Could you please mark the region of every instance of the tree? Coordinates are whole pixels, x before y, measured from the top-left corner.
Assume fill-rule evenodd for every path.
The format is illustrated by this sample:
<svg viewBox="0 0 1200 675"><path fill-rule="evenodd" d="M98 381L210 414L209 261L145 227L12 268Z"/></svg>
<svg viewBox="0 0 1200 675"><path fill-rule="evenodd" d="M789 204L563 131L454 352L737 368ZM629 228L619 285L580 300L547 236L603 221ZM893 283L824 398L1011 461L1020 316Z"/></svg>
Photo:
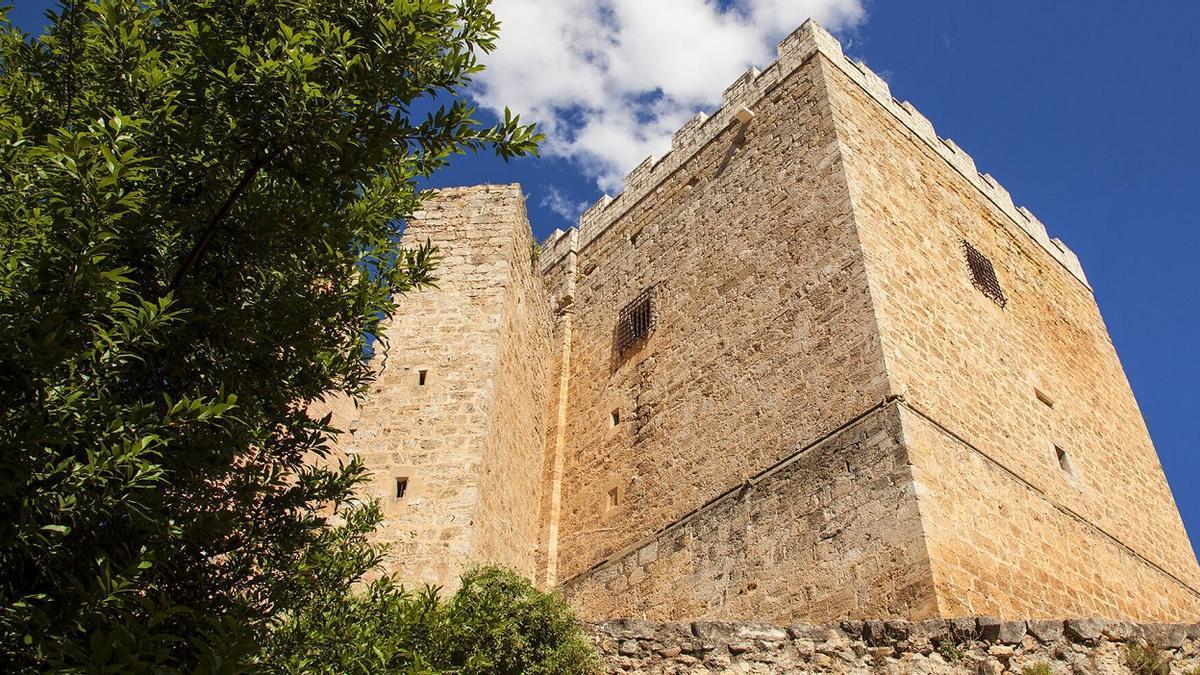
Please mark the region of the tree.
<svg viewBox="0 0 1200 675"><path fill-rule="evenodd" d="M401 221L420 204L417 182L460 152L490 149L505 158L534 153L541 135L509 114L492 127L480 124L460 94L497 38L498 23L483 0L63 0L41 37L24 37L0 16L0 395L0 668L191 669L219 671L253 659L273 622L313 603L314 560L341 561L319 574L344 589L379 556L363 539L379 516L372 506L351 500L363 466L313 461L330 454L330 419L310 420L305 407L334 392L361 397L372 377L362 353L391 313L391 297L431 282L432 249L398 250Z"/></svg>
<svg viewBox="0 0 1200 675"><path fill-rule="evenodd" d="M287 616L274 631L267 652L273 672L302 674L317 673L344 674L348 673L451 672L467 675L585 675L600 672L600 662L561 596L536 591L527 580L511 572L484 568L466 572L459 590L448 598L439 598L437 589L429 587L412 594L386 578L375 581L363 593L331 588L317 594L303 610Z"/></svg>

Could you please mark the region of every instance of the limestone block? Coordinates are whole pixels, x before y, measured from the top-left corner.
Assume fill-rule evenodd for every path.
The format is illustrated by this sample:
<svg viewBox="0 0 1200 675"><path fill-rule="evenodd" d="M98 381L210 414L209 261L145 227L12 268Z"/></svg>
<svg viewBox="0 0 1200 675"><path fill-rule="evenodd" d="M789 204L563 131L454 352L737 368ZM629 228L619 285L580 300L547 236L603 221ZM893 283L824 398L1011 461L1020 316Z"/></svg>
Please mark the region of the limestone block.
<svg viewBox="0 0 1200 675"><path fill-rule="evenodd" d="M1101 637L1104 624L1103 620L1095 619L1069 619L1065 625L1065 634L1070 640L1086 643L1094 643Z"/></svg>

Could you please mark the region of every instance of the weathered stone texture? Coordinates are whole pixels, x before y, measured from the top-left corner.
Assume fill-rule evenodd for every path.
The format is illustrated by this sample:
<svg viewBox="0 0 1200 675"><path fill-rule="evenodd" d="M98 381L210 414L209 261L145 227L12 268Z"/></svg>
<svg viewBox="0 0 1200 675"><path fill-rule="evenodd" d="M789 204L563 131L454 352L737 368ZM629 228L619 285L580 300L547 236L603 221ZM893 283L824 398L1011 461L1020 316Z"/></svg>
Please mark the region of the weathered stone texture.
<svg viewBox="0 0 1200 675"><path fill-rule="evenodd" d="M698 115L674 135L668 156L644 161L627 176L623 195L598 201L571 231L552 234L534 260L519 187L497 186L440 191L408 226L406 244L430 238L442 247L441 286L401 299L381 376L345 447L366 457L388 520L381 535L397 545L394 566L406 581L449 584L466 561L503 563L565 593L585 617L637 616L661 619L860 620L849 626L873 644L811 654L814 667L892 658L884 641L923 631L924 639L990 640L987 662L1062 643L1063 625L1042 619L1067 614L1141 620L1191 620L1200 614L1200 571L1127 381L1078 260L957 145L940 137L912 105L892 100L886 81L844 57L833 37L809 22L780 45L778 61L738 78L711 117ZM762 658L759 642L778 639L739 634L712 664L706 652L677 645L672 664L719 668ZM620 310L646 289L652 293L656 326L646 339L623 351L616 344ZM1003 307L976 290L963 251L964 239L990 259L1008 301ZM1067 637L1114 642L1125 628L1107 623L1102 638L1085 637L1080 623ZM631 637L614 647L621 658L641 655L641 638ZM895 620L975 615L996 617L913 624ZM411 480L404 500L395 498L395 478ZM334 400L323 407L344 417L345 407Z"/></svg>
<svg viewBox="0 0 1200 675"><path fill-rule="evenodd" d="M928 539L945 611L995 612L1012 617L1049 616L1065 612L1157 620L1200 616L1200 572L1148 434L1090 289L924 142L835 67L827 69L829 86L884 346L891 389L930 421L910 415L904 419L920 426L905 440L928 498L922 497ZM961 243L965 239L990 258L1009 302L1002 307L974 288ZM1086 572L1063 565L1055 552L1071 551L1070 559L1090 561ZM1075 474L1061 469L1055 445L1067 452ZM956 444L958 453L938 450Z"/></svg>
<svg viewBox="0 0 1200 675"><path fill-rule="evenodd" d="M558 545L558 580L564 582L626 548L653 537L657 531L825 435L884 398L886 379L859 247L852 223L829 108L816 69L803 66L760 100L754 124L728 126L644 200L632 206L580 250L572 332L565 460ZM613 343L619 310L642 290L656 288L658 325L644 344L620 354ZM615 488L622 494L616 508L606 508L606 493ZM669 594L675 585L668 574L654 579ZM773 554L785 558L802 553L780 548ZM602 607L584 607L593 617Z"/></svg>
<svg viewBox="0 0 1200 675"><path fill-rule="evenodd" d="M529 577L534 577L540 526L540 510L546 410L550 361L552 317L541 275L533 251L534 243L524 211L524 198L518 186L511 186L506 207L519 209L519 216L507 249L499 253L509 262L499 356L494 378L496 393L490 412L487 450L483 456L480 506L476 518L478 537L475 543L475 557L481 562L505 565Z"/></svg>
<svg viewBox="0 0 1200 675"><path fill-rule="evenodd" d="M561 586L563 593L589 617L636 616L659 621L689 618L787 621L799 618L824 622L846 616L901 616L923 618L937 613L926 550L920 545L921 525L904 448L900 445L900 421L895 404L879 405L855 422L733 490L648 542Z"/></svg>
<svg viewBox="0 0 1200 675"><path fill-rule="evenodd" d="M1089 523L1062 511L1004 469L948 435L925 418L904 407L903 426L917 484L923 520L942 615L987 613L1013 619L1051 617L1062 607L1095 616L1130 618L1150 617L1165 620L1188 620L1200 616L1193 593L1110 538L1099 535Z"/></svg>
<svg viewBox="0 0 1200 675"><path fill-rule="evenodd" d="M408 223L402 244L415 247L428 239L439 248L438 285L401 298L387 334L393 347L376 357L381 373L346 445L348 451L362 456L375 476L366 494L381 501L386 519L378 535L393 545L388 567L410 583L437 583L453 589L464 563L499 563L533 576L538 535L550 314L540 275L535 270L523 199L518 186L486 186L440 191ZM397 498L396 479L408 479L405 497Z"/></svg>
<svg viewBox="0 0 1200 675"><path fill-rule="evenodd" d="M349 440L348 430L352 428L358 417L358 410L354 400L348 396L339 394L329 396L308 406L307 410L310 417L314 419L318 419L330 414L330 424L344 434L334 439L335 450L340 449L340 445ZM335 457L334 462L339 458Z"/></svg>
<svg viewBox="0 0 1200 675"><path fill-rule="evenodd" d="M535 580L543 588L555 586L558 576L558 529L561 518L561 495L562 479L565 468L565 453L571 364L572 330L574 315L575 279L577 275L577 229L552 241L552 249L560 246L558 262L542 270L554 315L551 339L547 403L546 412L545 457L542 474L541 529L537 562L539 572Z"/></svg>
<svg viewBox="0 0 1200 675"><path fill-rule="evenodd" d="M1130 641L1169 664L1171 673L1191 672L1200 665L1200 624L1131 624L1091 619L1042 621L1057 628L1049 640L1043 632L1026 631L1024 624L1014 625L1004 640L993 636L991 630L997 623L996 619L968 617L949 621L939 619L913 623L903 621L781 626L739 623L654 623L632 620L607 621L586 626L610 673L690 674L695 673L791 674L810 673L925 675L1020 672L1037 667L1047 667L1052 674L1103 675L1130 673L1127 656ZM1179 638L1163 642L1161 635L1171 635ZM1112 638L1114 631L1127 637Z"/></svg>

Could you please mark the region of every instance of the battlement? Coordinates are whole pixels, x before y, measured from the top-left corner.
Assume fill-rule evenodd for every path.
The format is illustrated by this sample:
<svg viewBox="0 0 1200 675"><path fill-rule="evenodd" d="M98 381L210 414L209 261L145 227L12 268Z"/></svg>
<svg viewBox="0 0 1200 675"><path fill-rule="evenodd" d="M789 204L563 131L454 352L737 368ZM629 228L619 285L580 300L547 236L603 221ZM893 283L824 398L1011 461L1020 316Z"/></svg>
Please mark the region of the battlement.
<svg viewBox="0 0 1200 675"><path fill-rule="evenodd" d="M939 137L930 121L910 103L893 98L887 82L864 64L846 57L837 39L810 18L778 45L776 60L761 70L752 67L723 91L722 106L710 115L700 112L673 134L670 150L660 158L649 156L625 176L623 192L615 197L604 195L582 214L579 220L577 237L568 237L560 230L554 231L543 245L542 267L547 270L563 258L571 247L584 248L704 147L737 120L740 110L753 109L763 97L815 54L820 53L859 86L874 100L930 147L1013 222L1083 284L1090 288L1077 256L1060 240L1051 238L1042 222L1027 207L1017 207L1008 191L989 174L979 172L973 159L952 140Z"/></svg>

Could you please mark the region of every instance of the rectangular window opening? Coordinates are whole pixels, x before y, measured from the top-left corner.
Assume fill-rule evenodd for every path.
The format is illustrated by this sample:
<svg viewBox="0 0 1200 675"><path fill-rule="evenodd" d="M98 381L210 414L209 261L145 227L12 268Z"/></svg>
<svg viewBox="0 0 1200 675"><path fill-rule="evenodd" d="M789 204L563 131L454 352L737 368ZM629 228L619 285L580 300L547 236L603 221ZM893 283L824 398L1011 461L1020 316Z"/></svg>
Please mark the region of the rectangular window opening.
<svg viewBox="0 0 1200 675"><path fill-rule="evenodd" d="M965 240L961 240L961 244L972 278L973 285L1002 308L1007 304L1007 299L1001 287L992 262L982 253Z"/></svg>
<svg viewBox="0 0 1200 675"><path fill-rule="evenodd" d="M418 371L418 386L425 386L427 378L428 371L423 369Z"/></svg>
<svg viewBox="0 0 1200 675"><path fill-rule="evenodd" d="M398 477L396 480L396 498L401 499L405 498L408 487L408 478L404 477Z"/></svg>
<svg viewBox="0 0 1200 675"><path fill-rule="evenodd" d="M619 351L624 351L640 342L652 332L656 324L657 318L653 288L645 290L623 308L619 312L616 336L617 347Z"/></svg>
<svg viewBox="0 0 1200 675"><path fill-rule="evenodd" d="M616 426L620 424L620 413L619 409L614 409L611 413L611 420L612 426Z"/></svg>
<svg viewBox="0 0 1200 675"><path fill-rule="evenodd" d="M610 510L617 507L619 504L619 488L614 486L607 492L606 499L606 508Z"/></svg>

